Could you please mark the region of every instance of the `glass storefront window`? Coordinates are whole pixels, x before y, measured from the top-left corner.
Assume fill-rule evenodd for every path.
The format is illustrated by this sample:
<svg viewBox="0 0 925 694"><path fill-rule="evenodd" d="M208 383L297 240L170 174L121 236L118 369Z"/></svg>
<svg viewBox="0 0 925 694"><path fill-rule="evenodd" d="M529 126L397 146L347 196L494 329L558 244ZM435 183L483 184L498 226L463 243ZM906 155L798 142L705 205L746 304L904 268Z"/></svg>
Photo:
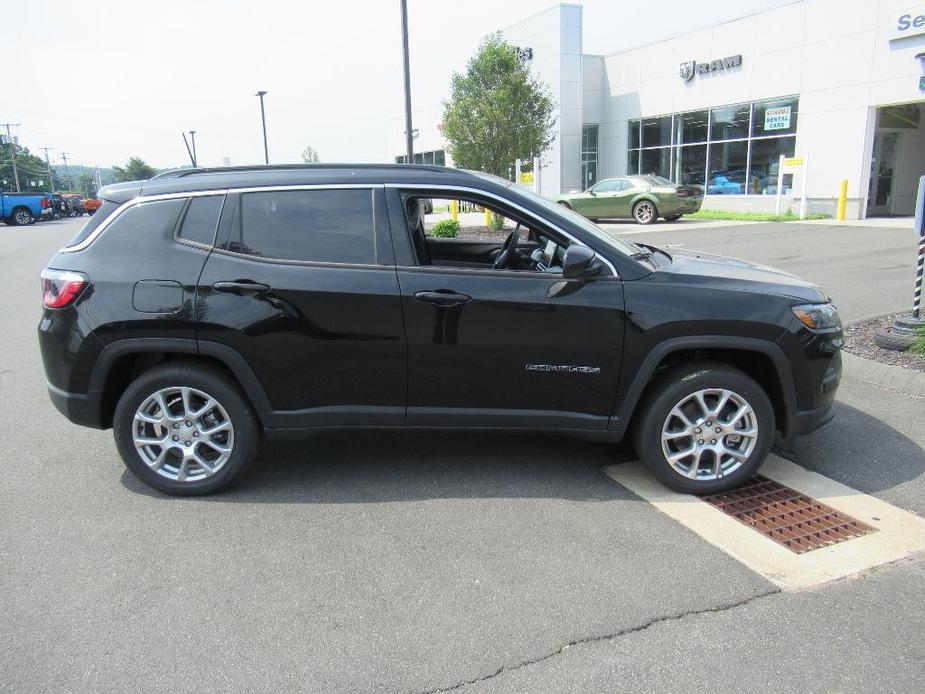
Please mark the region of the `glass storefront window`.
<svg viewBox="0 0 925 694"><path fill-rule="evenodd" d="M752 137L792 134L796 134L798 110L798 98L790 98L760 101L755 103L752 130Z"/></svg>
<svg viewBox="0 0 925 694"><path fill-rule="evenodd" d="M677 183L705 186L706 154L707 145L691 145L678 148L676 168L676 179Z"/></svg>
<svg viewBox="0 0 925 694"><path fill-rule="evenodd" d="M755 177L746 174L748 141L712 143L710 147L709 177L706 194L745 194L750 184L750 179Z"/></svg>
<svg viewBox="0 0 925 694"><path fill-rule="evenodd" d="M598 142L598 125L584 125L582 131L581 158L581 163L582 189L586 189L593 185L597 180Z"/></svg>
<svg viewBox="0 0 925 694"><path fill-rule="evenodd" d="M671 144L672 116L665 116L657 118L642 119L642 148L650 147L667 146Z"/></svg>
<svg viewBox="0 0 925 694"><path fill-rule="evenodd" d="M675 141L680 144L702 143L707 141L708 135L708 111L704 110L679 114L676 116L675 135Z"/></svg>
<svg viewBox="0 0 925 694"><path fill-rule="evenodd" d="M711 109L711 141L743 138L747 138L749 130L749 119L751 104L735 105Z"/></svg>
<svg viewBox="0 0 925 694"><path fill-rule="evenodd" d="M645 149L641 150L641 174L652 174L668 178L670 177L670 161L672 148L668 147L653 149Z"/></svg>
<svg viewBox="0 0 925 694"><path fill-rule="evenodd" d="M628 152L627 175L639 174L639 149L635 150L631 150Z"/></svg>
<svg viewBox="0 0 925 694"><path fill-rule="evenodd" d="M637 149L640 145L640 135L639 130L640 124L640 120L630 120L628 123L628 149Z"/></svg>
<svg viewBox="0 0 925 694"><path fill-rule="evenodd" d="M747 192L751 194L776 194L779 160L779 156L792 157L795 153L795 136L754 140L751 144L751 169L755 177ZM789 179L791 175L786 175L785 179ZM789 187L786 180L784 186Z"/></svg>

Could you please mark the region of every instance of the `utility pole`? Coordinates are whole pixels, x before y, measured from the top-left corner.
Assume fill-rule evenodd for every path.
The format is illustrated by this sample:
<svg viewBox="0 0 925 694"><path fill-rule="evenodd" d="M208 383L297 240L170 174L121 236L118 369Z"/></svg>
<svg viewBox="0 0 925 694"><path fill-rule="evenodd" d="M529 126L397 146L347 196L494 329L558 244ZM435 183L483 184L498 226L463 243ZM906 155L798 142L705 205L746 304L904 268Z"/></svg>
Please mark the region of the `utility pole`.
<svg viewBox="0 0 925 694"><path fill-rule="evenodd" d="M264 90L259 90L255 95L259 97L260 101L264 145L265 155L265 164L269 164L268 154L267 139L264 103L264 97L268 92Z"/></svg>
<svg viewBox="0 0 925 694"><path fill-rule="evenodd" d="M404 87L405 109L406 160L407 164L414 164L411 104L410 65L408 31L407 6L407 0L401 0L402 44L403 54Z"/></svg>
<svg viewBox="0 0 925 694"><path fill-rule="evenodd" d="M192 150L193 166L196 167L198 166L198 159L196 151L196 147L195 138L196 131L192 130L191 129L190 133L192 144Z"/></svg>
<svg viewBox="0 0 925 694"><path fill-rule="evenodd" d="M51 192L55 193L53 174L50 164L49 155L48 153L50 149L54 149L49 147L40 147L44 150L45 154L46 165L50 184Z"/></svg>
<svg viewBox="0 0 925 694"><path fill-rule="evenodd" d="M13 171L17 192L21 192L20 184L17 167L16 156L16 145L13 141L10 129L12 127L19 127L21 123L5 123L0 125L6 128L9 143L11 147Z"/></svg>
<svg viewBox="0 0 925 694"><path fill-rule="evenodd" d="M95 167L96 183L97 191L102 187L100 170L97 163L96 165L95 163Z"/></svg>
<svg viewBox="0 0 925 694"><path fill-rule="evenodd" d="M69 169L67 161L67 157L68 153L62 152L62 156L66 171L66 175L68 187L69 190L73 188L72 180L69 173Z"/></svg>

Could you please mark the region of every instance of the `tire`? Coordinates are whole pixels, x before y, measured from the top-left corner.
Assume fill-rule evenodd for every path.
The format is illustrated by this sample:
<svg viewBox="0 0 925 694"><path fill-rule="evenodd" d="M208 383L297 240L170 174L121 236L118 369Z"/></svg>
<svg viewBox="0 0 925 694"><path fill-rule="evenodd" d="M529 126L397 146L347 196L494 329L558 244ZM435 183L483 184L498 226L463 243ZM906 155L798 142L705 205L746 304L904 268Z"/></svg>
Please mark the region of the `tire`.
<svg viewBox="0 0 925 694"><path fill-rule="evenodd" d="M658 217L657 209L654 203L648 200L640 200L632 207L632 214L635 221L640 224L645 225L654 223Z"/></svg>
<svg viewBox="0 0 925 694"><path fill-rule="evenodd" d="M772 403L763 389L742 371L720 363L685 364L665 371L652 385L640 406L633 438L636 452L656 478L670 488L683 493L710 494L735 488L749 479L766 459L775 438L775 417ZM699 392L711 413L705 412L696 399ZM742 411L743 406L750 408L736 420L732 414ZM734 431L754 431L754 436L744 436ZM711 435L717 438L707 439L705 431L708 421ZM692 425L686 426L682 418L674 413L679 411ZM716 411L723 396L728 394L728 400ZM685 456L679 455L689 449L698 453ZM668 457L673 452L678 456L671 462ZM717 451L720 465L717 476Z"/></svg>
<svg viewBox="0 0 925 694"><path fill-rule="evenodd" d="M681 218L684 214L676 214L678 215L673 215L664 217L665 221L672 222L676 221Z"/></svg>
<svg viewBox="0 0 925 694"><path fill-rule="evenodd" d="M94 214L95 210L87 210L87 212L88 216L92 216Z"/></svg>
<svg viewBox="0 0 925 694"><path fill-rule="evenodd" d="M14 208L11 218L13 225L20 226L32 224L34 220L31 213L28 208L22 207Z"/></svg>
<svg viewBox="0 0 925 694"><path fill-rule="evenodd" d="M905 335L896 333L889 329L880 328L875 330L874 335L874 341L877 346L881 348L893 351L905 351L909 349L915 341L915 335Z"/></svg>
<svg viewBox="0 0 925 694"><path fill-rule="evenodd" d="M232 483L254 459L258 451L261 427L247 399L237 385L222 372L212 367L179 363L158 366L143 373L130 384L118 400L113 419L114 437L120 454L127 468L144 483L167 494L185 496L212 493ZM153 442L148 445L142 444L136 448L135 432ZM171 416L165 421L160 415L163 411L158 394ZM231 425L209 435L208 430L226 423ZM206 397L217 403L208 410L199 409L207 404ZM187 387L189 395L187 408L182 393Z"/></svg>

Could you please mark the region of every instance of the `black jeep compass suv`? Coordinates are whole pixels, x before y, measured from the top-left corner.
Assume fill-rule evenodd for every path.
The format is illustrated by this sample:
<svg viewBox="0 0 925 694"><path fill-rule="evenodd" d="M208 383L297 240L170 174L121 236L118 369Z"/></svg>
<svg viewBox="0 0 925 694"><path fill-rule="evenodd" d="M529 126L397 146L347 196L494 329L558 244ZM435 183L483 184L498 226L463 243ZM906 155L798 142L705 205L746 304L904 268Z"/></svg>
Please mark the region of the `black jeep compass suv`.
<svg viewBox="0 0 925 694"><path fill-rule="evenodd" d="M756 472L778 435L786 441L831 420L840 373L841 322L823 290L780 271L738 260L624 242L567 209L493 176L442 167L373 165L315 166L182 170L99 190L102 206L71 242L52 257L42 275L45 307L38 330L50 396L58 409L76 424L112 429L126 466L150 486L175 495L209 493L231 482L256 457L261 437L328 428L455 428L556 433L616 442L630 433L638 454L658 478L673 489L704 494L734 487ZM503 229L454 237L430 233L433 215L448 217L449 201L465 210L487 210Z"/></svg>

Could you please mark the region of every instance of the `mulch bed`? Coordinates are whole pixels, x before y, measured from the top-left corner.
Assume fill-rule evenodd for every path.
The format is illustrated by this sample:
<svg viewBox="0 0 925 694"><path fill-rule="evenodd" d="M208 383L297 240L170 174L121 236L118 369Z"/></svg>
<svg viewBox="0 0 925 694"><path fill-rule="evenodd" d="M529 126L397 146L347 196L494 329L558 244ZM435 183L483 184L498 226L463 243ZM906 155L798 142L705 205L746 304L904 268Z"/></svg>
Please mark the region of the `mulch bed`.
<svg viewBox="0 0 925 694"><path fill-rule="evenodd" d="M894 319L904 314L894 314L889 316L873 319L852 324L845 327L845 351L858 356L885 364L925 372L925 355L917 354L910 351L899 352L880 348L874 342L874 333L875 329L891 325Z"/></svg>

